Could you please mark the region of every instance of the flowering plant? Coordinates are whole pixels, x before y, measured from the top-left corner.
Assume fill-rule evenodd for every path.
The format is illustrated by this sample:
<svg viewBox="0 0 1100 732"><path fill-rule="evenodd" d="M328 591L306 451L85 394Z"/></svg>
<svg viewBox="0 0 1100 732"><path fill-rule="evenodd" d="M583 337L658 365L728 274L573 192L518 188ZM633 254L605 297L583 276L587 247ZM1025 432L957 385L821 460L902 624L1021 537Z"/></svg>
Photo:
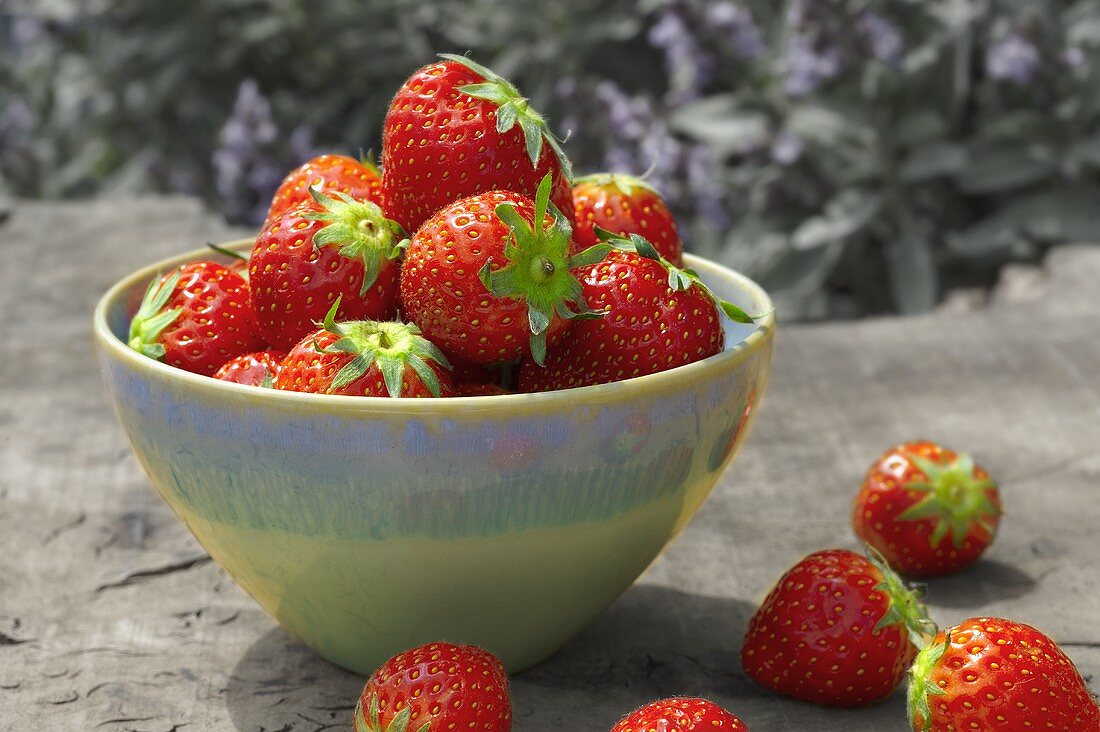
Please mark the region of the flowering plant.
<svg viewBox="0 0 1100 732"><path fill-rule="evenodd" d="M235 221L257 222L281 174L314 151L374 149L388 99L410 70L442 51L468 51L512 79L553 119L579 172L613 169L643 174L672 201L690 249L739 267L769 287L786 316L819 317L927 309L952 285L989 282L1004 261L1038 256L1051 243L1097 238L1100 155L1100 88L1095 63L1100 45L1100 1L938 0L574 0L568 3L498 0L439 3L399 0L365 4L350 0L305 6L295 0L101 4L59 0L41 7L11 3L0 14L0 144L0 185L19 195L66 196L106 190L170 190L201 195Z"/></svg>

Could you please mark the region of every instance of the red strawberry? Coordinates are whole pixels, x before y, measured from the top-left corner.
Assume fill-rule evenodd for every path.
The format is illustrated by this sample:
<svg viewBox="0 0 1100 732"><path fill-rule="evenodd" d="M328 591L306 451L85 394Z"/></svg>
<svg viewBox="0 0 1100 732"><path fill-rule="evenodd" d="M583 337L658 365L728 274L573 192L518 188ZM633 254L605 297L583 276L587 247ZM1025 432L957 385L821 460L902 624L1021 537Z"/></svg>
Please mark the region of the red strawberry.
<svg viewBox="0 0 1100 732"><path fill-rule="evenodd" d="M422 337L415 325L393 322L359 321L337 323L333 320L340 305L337 301L326 316L323 329L306 337L293 348L282 362L274 382L274 388L282 390L360 396L381 396L413 398L447 396L452 388L446 359L436 346Z"/></svg>
<svg viewBox="0 0 1100 732"><path fill-rule="evenodd" d="M579 246L589 246L598 243L595 225L625 238L636 233L646 238L663 257L677 266L682 266L683 244L671 212L659 193L643 180L624 174L597 174L577 179L572 190L576 217L574 238Z"/></svg>
<svg viewBox="0 0 1100 732"><path fill-rule="evenodd" d="M449 205L425 221L408 243L401 275L401 295L406 315L448 354L478 364L507 362L529 355L541 362L548 340L553 343L568 328L570 319L597 315L585 306L580 286L571 270L600 260L611 247L602 244L571 256L571 226L558 214L548 215L551 181L548 175L538 189L535 202L516 192L493 191L472 196Z"/></svg>
<svg viewBox="0 0 1100 732"><path fill-rule="evenodd" d="M138 311L131 320L129 346L145 355L181 369L210 376L227 360L242 354L261 349L265 346L257 331L257 324L249 299L249 285L242 277L224 266L210 261L201 261L186 264L150 283Z"/></svg>
<svg viewBox="0 0 1100 732"><path fill-rule="evenodd" d="M313 330L338 297L344 303L337 317L343 320L387 320L395 315L399 272L397 244L402 238L399 227L385 217L377 205L368 201L356 201L338 192L331 198L310 188L313 201L302 204L267 222L254 245L249 265L252 301L264 338L273 346L288 349Z"/></svg>
<svg viewBox="0 0 1100 732"><path fill-rule="evenodd" d="M744 322L752 322L739 308L716 299L691 271L678 269L661 258L646 240L634 235L630 244L634 251L616 249L603 261L580 272L582 299L594 308L607 312L604 318L577 321L566 340L548 352L544 368L528 363L520 367L519 390L525 392L546 391L606 383L662 371L703 359L720 352L723 346L723 332L719 307L732 318Z"/></svg>
<svg viewBox="0 0 1100 732"><path fill-rule="evenodd" d="M411 232L442 207L468 196L493 190L511 190L533 198L541 180L549 174L553 181L552 201L570 221L573 216L569 162L543 119L507 80L466 57L443 54L443 61L419 69L405 82L392 101L384 123L383 140L383 187L389 215Z"/></svg>
<svg viewBox="0 0 1100 732"><path fill-rule="evenodd" d="M342 193L357 201L369 201L383 207L381 176L377 166L369 160L360 161L345 155L323 154L311 159L288 174L275 192L266 217L268 221L303 203L310 202L312 198L308 191L311 187L330 195L337 192Z"/></svg>
<svg viewBox="0 0 1100 732"><path fill-rule="evenodd" d="M720 730L727 732L747 732L748 729L742 721L715 703L701 698L679 697L654 701L637 709L614 725L611 732L705 732Z"/></svg>
<svg viewBox="0 0 1100 732"><path fill-rule="evenodd" d="M916 576L931 576L953 572L974 562L992 542L1001 516L1001 504L998 488L985 471L964 454L960 456L932 442L922 441L899 445L889 449L870 469L854 502L852 522L855 533L864 541L878 550L894 568L903 573Z"/></svg>
<svg viewBox="0 0 1100 732"><path fill-rule="evenodd" d="M982 617L970 619L938 635L917 657L910 672L908 695L910 722L915 732L1014 732L1028 730L1050 730L1058 732L1100 732L1100 710L1075 666L1053 640L1031 626L1009 620Z"/></svg>
<svg viewBox="0 0 1100 732"><path fill-rule="evenodd" d="M275 377L278 373L280 363L287 355L283 352L272 350L266 350L241 355L229 360L220 367L213 377L218 379L253 386L271 386Z"/></svg>
<svg viewBox="0 0 1100 732"><path fill-rule="evenodd" d="M474 646L458 646L446 643L432 643L399 654L388 661L369 678L356 706L354 722L356 732L444 732L463 730L482 732L510 732L512 718L508 679L499 660L489 652Z"/></svg>
<svg viewBox="0 0 1100 732"><path fill-rule="evenodd" d="M848 707L867 704L885 697L899 684L917 650L910 638L930 634L932 627L918 598L885 564L842 549L812 553L786 572L750 621L741 655L744 671L761 686L794 698L823 705Z"/></svg>
<svg viewBox="0 0 1100 732"><path fill-rule="evenodd" d="M492 396L505 395L511 393L499 385L491 383L468 382L457 385L454 389L453 396L459 397L464 396Z"/></svg>

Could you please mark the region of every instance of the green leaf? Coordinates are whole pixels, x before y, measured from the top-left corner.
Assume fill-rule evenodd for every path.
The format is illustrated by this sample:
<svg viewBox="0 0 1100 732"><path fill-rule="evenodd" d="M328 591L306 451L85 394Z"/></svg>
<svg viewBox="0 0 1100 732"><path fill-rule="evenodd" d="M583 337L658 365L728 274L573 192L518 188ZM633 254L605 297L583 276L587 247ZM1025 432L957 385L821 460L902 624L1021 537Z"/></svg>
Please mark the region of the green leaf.
<svg viewBox="0 0 1100 732"><path fill-rule="evenodd" d="M991 148L980 146L968 151L968 164L960 170L956 178L957 184L964 193L979 194L1001 193L1034 184L1047 178L1056 172L1056 161L1047 149L1040 147L1022 147L1018 145Z"/></svg>
<svg viewBox="0 0 1100 732"><path fill-rule="evenodd" d="M910 152L900 166L898 173L900 179L906 183L917 183L936 178L956 175L966 166L968 157L964 148L956 144L940 141L917 147Z"/></svg>
<svg viewBox="0 0 1100 732"><path fill-rule="evenodd" d="M826 204L824 212L803 222L792 234L792 244L797 249L810 249L834 242L841 241L863 229L874 218L881 208L882 200L879 194L853 189L848 189L841 192Z"/></svg>

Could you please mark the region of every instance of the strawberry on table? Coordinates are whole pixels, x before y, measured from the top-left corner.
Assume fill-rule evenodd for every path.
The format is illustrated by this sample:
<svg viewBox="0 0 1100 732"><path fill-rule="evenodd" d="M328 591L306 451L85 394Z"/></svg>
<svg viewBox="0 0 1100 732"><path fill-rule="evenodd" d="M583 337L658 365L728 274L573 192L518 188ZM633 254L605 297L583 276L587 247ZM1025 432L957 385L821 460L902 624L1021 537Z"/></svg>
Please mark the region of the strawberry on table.
<svg viewBox="0 0 1100 732"><path fill-rule="evenodd" d="M326 315L323 328L307 336L294 346L280 365L273 386L281 390L344 395L415 398L449 396L452 388L448 362L436 346L421 336L416 325L394 322L364 321L334 322L339 306L337 301Z"/></svg>
<svg viewBox="0 0 1100 732"><path fill-rule="evenodd" d="M724 337L720 309L734 320L751 323L751 318L735 306L717 299L690 270L677 268L662 258L647 240L635 234L628 240L617 240L622 248L613 250L604 260L580 271L581 296L592 309L607 312L603 318L576 321L567 339L548 351L544 368L527 362L520 367L519 390L525 392L547 391L606 383L663 371L715 355L722 350Z"/></svg>
<svg viewBox="0 0 1100 732"><path fill-rule="evenodd" d="M289 173L274 193L266 218L270 220L297 206L312 201L309 191L311 187L329 195L340 192L355 200L372 202L383 207L381 175L376 165L370 160L357 160L348 156L336 154L322 154L311 159Z"/></svg>
<svg viewBox="0 0 1100 732"><path fill-rule="evenodd" d="M748 732L748 729L741 720L717 704L706 699L691 697L674 697L651 702L637 709L622 719L613 726L611 732L713 732L719 730L723 732Z"/></svg>
<svg viewBox="0 0 1100 732"><path fill-rule="evenodd" d="M213 377L218 379L251 386L271 386L278 373L280 364L285 357L287 353L270 349L241 355L229 360L220 367Z"/></svg>
<svg viewBox="0 0 1100 732"><path fill-rule="evenodd" d="M1014 732L1028 730L1050 730L1058 732L1100 732L1100 710L1073 663L1051 638L1029 625L999 618L972 618L938 635L917 657L910 672L908 698L910 721L914 732Z"/></svg>
<svg viewBox="0 0 1100 732"><path fill-rule="evenodd" d="M510 732L512 718L508 679L499 660L489 652L475 646L432 643L399 654L389 660L369 678L356 706L354 721L356 732L445 732L464 730L480 732Z"/></svg>
<svg viewBox="0 0 1100 732"><path fill-rule="evenodd" d="M868 704L886 697L900 682L917 651L913 640L929 636L934 629L919 599L885 563L845 550L826 550L809 555L784 574L750 621L741 654L743 669L758 685L797 699L823 705L846 707Z"/></svg>
<svg viewBox="0 0 1100 732"><path fill-rule="evenodd" d="M876 548L897 571L913 576L933 576L953 572L974 562L993 541L1002 511L998 487L984 470L965 454L960 455L932 442L920 441L898 445L887 450L869 470L855 499L851 520L855 532L863 541Z"/></svg>
<svg viewBox="0 0 1100 732"><path fill-rule="evenodd" d="M138 311L131 321L128 345L142 354L194 373L212 375L226 360L264 347L264 342L258 334L256 318L250 304L248 283L240 276L221 264L209 261L187 263L150 283Z"/></svg>
<svg viewBox="0 0 1100 732"><path fill-rule="evenodd" d="M528 356L541 362L548 342L553 343L565 332L573 319L598 316L588 308L573 270L601 260L611 248L604 243L572 255L571 227L560 213L548 209L552 181L548 175L539 186L534 201L517 192L491 191L459 200L434 214L416 232L407 245L401 276L401 296L406 315L446 353L476 364L502 363Z"/></svg>
<svg viewBox="0 0 1100 732"><path fill-rule="evenodd" d="M644 180L630 175L614 173L600 173L579 178L574 181L573 194L576 220L574 238L579 246L589 246L598 243L595 226L624 237L635 233L647 239L662 256L676 266L682 266L683 244L672 213L659 193Z"/></svg>
<svg viewBox="0 0 1100 732"><path fill-rule="evenodd" d="M380 207L369 201L358 201L340 192L329 196L309 187L311 200L268 220L253 246L248 268L252 303L264 338L273 346L287 350L315 329L315 325L338 299L343 303L337 317L341 320L385 320L393 317L396 311L399 271L397 244L404 238L399 226L385 217Z"/></svg>
<svg viewBox="0 0 1100 732"><path fill-rule="evenodd" d="M459 199L492 190L511 190L533 198L541 180L549 174L553 182L551 200L569 220L573 218L570 163L541 115L535 111L510 82L466 57L443 54L440 62L420 68L405 82L390 104L383 130L383 188L389 215L412 232L439 209Z"/></svg>

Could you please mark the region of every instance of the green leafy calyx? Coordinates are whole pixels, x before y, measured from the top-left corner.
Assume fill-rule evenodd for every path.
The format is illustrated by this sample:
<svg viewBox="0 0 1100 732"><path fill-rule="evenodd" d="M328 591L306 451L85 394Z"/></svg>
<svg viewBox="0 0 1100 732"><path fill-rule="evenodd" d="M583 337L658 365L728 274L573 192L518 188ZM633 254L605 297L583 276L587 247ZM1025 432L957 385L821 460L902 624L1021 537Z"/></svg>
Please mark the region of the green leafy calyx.
<svg viewBox="0 0 1100 732"><path fill-rule="evenodd" d="M600 317L605 313L591 310L586 304L580 283L571 270L601 262L611 250L611 245L597 244L571 257L572 228L566 218L550 204L551 177L548 173L541 181L536 194L533 223L528 223L511 204L503 203L495 207L496 215L510 228L505 247L506 266L493 270L491 257L477 273L486 289L495 297L522 300L527 303L532 358L541 366L544 362L546 350L546 333L554 314L566 319ZM548 211L552 219L551 223L546 223Z"/></svg>
<svg viewBox="0 0 1100 732"><path fill-rule="evenodd" d="M381 208L373 202L356 200L341 192L334 192L333 198L310 186L308 191L321 210L305 212L304 218L326 222L326 226L315 233L313 241L315 248L326 246L339 246L340 256L361 261L364 268L364 276L360 291L361 297L374 285L384 261L401 255L396 245L405 238L405 232L399 224L386 218Z"/></svg>
<svg viewBox="0 0 1100 732"><path fill-rule="evenodd" d="M586 182L603 188L610 187L616 188L625 195L629 196L639 189L646 191L654 195L661 195L655 188L642 178L622 173L597 173L579 177L574 182L575 186Z"/></svg>
<svg viewBox="0 0 1100 732"><path fill-rule="evenodd" d="M331 392L347 386L361 377L373 366L377 366L382 375L389 395L394 398L401 398L405 368L411 368L434 397L440 396L441 384L438 375L429 363L434 362L449 370L451 366L439 348L423 337L418 327L413 324L385 321L352 321L337 323L334 317L341 303L339 297L326 315L323 325L325 330L340 338L320 351L327 354L347 354L353 357L335 376L329 390Z"/></svg>
<svg viewBox="0 0 1100 732"><path fill-rule="evenodd" d="M910 728L916 729L916 723L920 720L922 732L928 732L932 727L930 696L942 695L946 693L936 684L931 681L931 675L951 645L950 632L947 632L943 641L936 641L928 645L919 652L908 673L907 704Z"/></svg>
<svg viewBox="0 0 1100 732"><path fill-rule="evenodd" d="M363 704L357 704L354 718L355 732L408 732L411 715L411 707L407 706L397 713L384 729L380 722L380 713L379 702L377 694L372 694L368 712L364 715ZM424 722L415 732L430 732L430 722Z"/></svg>
<svg viewBox="0 0 1100 732"><path fill-rule="evenodd" d="M164 330L177 319L183 308L165 309L166 304L179 283L182 272L178 269L165 279L158 275L150 282L137 312L131 320L128 343L129 347L148 357L159 360L165 356L165 348L159 339Z"/></svg>
<svg viewBox="0 0 1100 732"><path fill-rule="evenodd" d="M709 288L702 281L693 269L687 267L679 268L661 256L650 242L635 232L626 237L606 230L598 226L594 226L594 232L600 241L609 243L617 249L633 252L645 258L658 262L668 272L668 285L674 292L685 291L694 286L699 287L727 317L736 322L743 323L752 323L760 315L752 316L736 305L720 298Z"/></svg>
<svg viewBox="0 0 1100 732"><path fill-rule="evenodd" d="M496 105L496 129L502 135L518 123L523 133L527 153L533 167L537 167L544 141L558 158L559 164L567 180L572 180L572 165L561 146L561 141L551 132L544 117L531 107L528 101L511 82L467 57L453 54L440 54L440 58L460 64L480 75L485 80L481 83L469 84L458 87L458 91L473 97L486 100Z"/></svg>
<svg viewBox="0 0 1100 732"><path fill-rule="evenodd" d="M888 609L875 626L876 632L882 629L899 625L903 626L913 645L918 648L924 647L936 634L938 628L930 618L918 591L907 586L898 574L891 569L882 555L869 545L866 549L868 558L884 578L873 588L885 594L888 600Z"/></svg>
<svg viewBox="0 0 1100 732"><path fill-rule="evenodd" d="M908 452L906 457L924 474L926 479L907 483L904 488L926 494L921 499L899 515L902 520L936 519L936 525L929 537L930 546L936 547L950 532L954 548L959 549L976 524L992 537L996 528L991 521L1000 515L1001 510L990 498L990 490L997 486L990 478L976 478L974 462L968 454L959 455L955 460L942 464Z"/></svg>

